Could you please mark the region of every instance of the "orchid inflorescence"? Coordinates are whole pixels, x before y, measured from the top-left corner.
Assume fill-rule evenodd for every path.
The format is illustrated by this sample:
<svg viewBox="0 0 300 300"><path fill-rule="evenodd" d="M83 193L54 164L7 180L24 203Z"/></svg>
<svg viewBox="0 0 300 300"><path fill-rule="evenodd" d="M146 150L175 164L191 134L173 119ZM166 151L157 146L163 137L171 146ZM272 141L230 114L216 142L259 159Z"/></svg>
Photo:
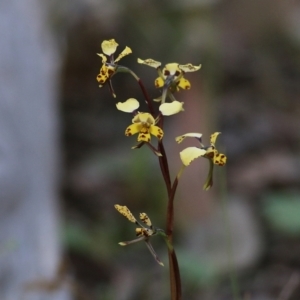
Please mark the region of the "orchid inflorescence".
<svg viewBox="0 0 300 300"><path fill-rule="evenodd" d="M131 148L136 150L146 144L158 158L160 167L165 183L168 195L167 218L167 227L165 232L153 226L147 214L143 213L140 214L141 223L135 218L126 206L115 205L116 209L130 221L137 225L136 232L137 238L133 240L119 243L123 246L142 241L144 241L157 262L161 265L164 265L159 259L149 241L153 236L158 234L164 237L167 244L170 264L171 291L172 299L180 299L177 295L181 295L179 270L176 256L172 243L173 236L174 210L174 201L176 190L180 176L185 168L190 165L193 160L200 157L206 158L209 162L209 172L205 183L202 189L207 190L211 188L213 184L213 171L214 165L224 166L227 159L225 155L217 150L215 144L220 132L211 133L209 145L202 144L202 133L186 133L175 138L176 142L180 143L187 138L195 138L198 142L198 146L187 147L179 153L182 165L180 170L172 183L166 154L163 143L164 136L164 117L174 115L184 111L183 107L184 103L176 100L174 94L181 90L188 90L192 87L189 80L185 78L186 74L200 70L201 65L181 64L175 62L165 64L162 68L162 63L151 58L145 59L137 59L138 63L148 66L157 70L158 76L154 81L154 86L161 90L161 94L155 99L150 99L148 94L142 81L132 70L125 66L119 65L119 60L133 52L127 45L115 60L114 55L119 44L113 39L103 41L101 45L102 53L98 54L102 59L102 65L96 78L101 88L107 83L114 98L116 95L113 89L111 80L114 75L121 72L130 74L138 83L142 91L144 99L148 107L148 111L139 111L140 101L135 98L130 98L122 102L116 103L116 108L120 111L132 114L132 123L125 130L125 136L131 136L137 134L137 144ZM153 144L152 136L157 139L157 146ZM158 109L154 109L154 104L158 105Z"/></svg>

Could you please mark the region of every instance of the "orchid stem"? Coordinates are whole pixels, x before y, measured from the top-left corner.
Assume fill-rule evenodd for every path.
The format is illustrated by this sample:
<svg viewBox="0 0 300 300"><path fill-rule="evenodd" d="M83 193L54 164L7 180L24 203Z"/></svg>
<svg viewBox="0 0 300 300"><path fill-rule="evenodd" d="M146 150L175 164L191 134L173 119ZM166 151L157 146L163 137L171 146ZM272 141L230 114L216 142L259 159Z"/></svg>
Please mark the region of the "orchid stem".
<svg viewBox="0 0 300 300"><path fill-rule="evenodd" d="M159 159L161 169L165 182L167 190L168 195L167 214L167 219L165 240L167 244L168 248L169 265L170 277L171 300L181 300L181 283L180 272L177 257L173 245L173 238L174 216L174 200L176 191L178 184L178 180L180 176L175 178L172 187L171 182L168 164L167 158L164 147L162 142L160 140L158 148L162 155Z"/></svg>

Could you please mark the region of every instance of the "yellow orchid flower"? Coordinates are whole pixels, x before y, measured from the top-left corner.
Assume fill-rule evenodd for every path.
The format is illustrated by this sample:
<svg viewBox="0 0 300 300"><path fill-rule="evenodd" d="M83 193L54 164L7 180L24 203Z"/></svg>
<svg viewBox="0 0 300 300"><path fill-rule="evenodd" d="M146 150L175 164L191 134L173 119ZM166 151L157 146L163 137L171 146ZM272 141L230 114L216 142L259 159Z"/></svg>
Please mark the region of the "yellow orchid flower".
<svg viewBox="0 0 300 300"><path fill-rule="evenodd" d="M207 147L202 144L202 133L189 133L179 136L175 139L177 143L181 143L185 138L190 137L196 138L200 143L201 147L189 147L180 152L180 157L184 166L188 166L195 159L199 157L203 157L209 159L210 165L209 173L206 181L203 188L207 191L213 184L213 168L214 164L221 166L223 166L226 164L227 158L224 154L218 152L215 146L216 139L221 132L214 132L210 137L210 146Z"/></svg>
<svg viewBox="0 0 300 300"><path fill-rule="evenodd" d="M119 245L124 246L126 246L130 244L136 243L140 241L145 241L146 245L156 261L156 262L162 266L164 266L164 265L159 258L153 248L149 240L152 236L158 234L156 233L163 232L163 231L154 227L150 219L146 213L140 213L140 220L147 226L145 226L138 221L137 220L126 206L122 206L117 204L115 206L116 210L124 216L131 222L135 223L138 226L135 230L137 238L133 240L130 241L120 242Z"/></svg>
<svg viewBox="0 0 300 300"><path fill-rule="evenodd" d="M129 55L133 51L128 47L126 46L125 48L119 55L115 60L114 57L114 53L115 53L118 46L118 43L113 39L109 40L104 40L101 45L102 51L104 53L98 53L96 54L102 58L102 65L100 69L99 73L96 78L99 84L99 87L102 87L109 79L110 87L111 89L114 97L116 96L115 95L112 89L111 83L110 80L113 75L117 72L118 67L117 62L118 62L125 56ZM107 55L109 58L109 63L107 57Z"/></svg>
<svg viewBox="0 0 300 300"><path fill-rule="evenodd" d="M184 73L197 71L201 68L201 64L197 66L191 64L181 65L177 63L170 63L166 64L164 68L161 71L161 63L152 59L148 59L144 60L138 58L138 63L147 65L157 69L159 77L155 79L155 85L158 89L163 87L169 89L167 91L172 93L181 89L187 90L191 88L191 83L184 77ZM162 99L156 99L156 101L160 101L164 102L165 100L163 96ZM172 102L175 98L171 98ZM170 95L168 92L168 97Z"/></svg>
<svg viewBox="0 0 300 300"><path fill-rule="evenodd" d="M124 102L120 102L116 104L117 109L124 112L130 113L130 112L135 114L132 120L133 124L127 127L125 131L125 136L130 136L138 133L138 139L139 144L131 148L136 149L141 147L145 143L152 150L154 154L158 156L162 156L162 154L150 143L152 134L160 140L163 138L164 132L160 127L155 125L158 123L159 117L155 119L150 113L142 112L137 112L139 105L138 99L130 98ZM162 115L165 111L166 115L176 114L180 109L183 110L182 105L175 103L174 107L167 107L163 108Z"/></svg>
<svg viewBox="0 0 300 300"><path fill-rule="evenodd" d="M159 139L160 140L162 139L164 134L162 129L159 127L155 125L155 120L153 116L149 113L140 112L136 114L132 120L133 124L127 127L125 131L125 135L128 136L135 135L133 134L139 133L137 141L141 142L145 142L149 143L151 139L151 135L153 135Z"/></svg>

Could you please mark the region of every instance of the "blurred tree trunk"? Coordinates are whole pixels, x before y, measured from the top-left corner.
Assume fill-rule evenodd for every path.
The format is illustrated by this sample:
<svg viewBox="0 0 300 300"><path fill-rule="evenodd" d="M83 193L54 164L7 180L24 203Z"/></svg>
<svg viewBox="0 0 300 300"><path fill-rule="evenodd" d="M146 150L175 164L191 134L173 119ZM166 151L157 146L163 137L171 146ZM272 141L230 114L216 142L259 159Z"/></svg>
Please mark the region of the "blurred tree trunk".
<svg viewBox="0 0 300 300"><path fill-rule="evenodd" d="M50 294L48 290L37 287L29 290L25 286L43 280L50 281L54 279L61 260L58 233L59 220L57 202L57 171L58 159L56 98L58 61L53 42L47 29L45 10L38 0L12 0L0 2L0 154L0 300L20 300L51 299L60 300L69 299L67 288L55 288Z"/></svg>

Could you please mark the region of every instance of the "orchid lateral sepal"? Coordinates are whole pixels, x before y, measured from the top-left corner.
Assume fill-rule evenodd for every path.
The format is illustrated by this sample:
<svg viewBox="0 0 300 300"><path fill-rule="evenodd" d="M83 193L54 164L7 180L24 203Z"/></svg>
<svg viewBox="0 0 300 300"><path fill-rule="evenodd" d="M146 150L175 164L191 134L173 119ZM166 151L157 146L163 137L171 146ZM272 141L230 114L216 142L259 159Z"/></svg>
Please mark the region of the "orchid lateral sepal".
<svg viewBox="0 0 300 300"><path fill-rule="evenodd" d="M141 148L145 143L156 156L161 157L162 155L151 143L147 143L143 141L132 147L131 148L132 150Z"/></svg>
<svg viewBox="0 0 300 300"><path fill-rule="evenodd" d="M156 261L159 265L164 266L163 262L161 261L153 248L149 240L147 238L145 241L146 245L148 248L150 252L153 256Z"/></svg>
<svg viewBox="0 0 300 300"><path fill-rule="evenodd" d="M141 236L143 237L139 237L135 239L130 241L125 241L117 243L122 246L127 246L127 245L139 242L145 239L145 237Z"/></svg>
<svg viewBox="0 0 300 300"><path fill-rule="evenodd" d="M115 99L117 97L115 92L114 91L111 80L109 80L108 83L109 88L110 92ZM101 87L100 84L99 87Z"/></svg>
<svg viewBox="0 0 300 300"><path fill-rule="evenodd" d="M141 142L136 145L130 148L132 149L132 150L141 148L144 144L146 144L156 156L162 156L162 155L152 144L143 142Z"/></svg>
<svg viewBox="0 0 300 300"><path fill-rule="evenodd" d="M130 148L132 149L135 150L133 149L138 149L142 147L145 143L146 142L141 142L136 145Z"/></svg>
<svg viewBox="0 0 300 300"><path fill-rule="evenodd" d="M163 155L158 151L160 150L158 150L150 143L146 143L146 144L156 156L160 157Z"/></svg>
<svg viewBox="0 0 300 300"><path fill-rule="evenodd" d="M157 263L162 266L164 266L163 262L160 260L154 249L149 240L150 239L143 236L142 236L130 241L126 241L118 243L119 245L124 246L125 246L142 241L144 240L147 247Z"/></svg>

